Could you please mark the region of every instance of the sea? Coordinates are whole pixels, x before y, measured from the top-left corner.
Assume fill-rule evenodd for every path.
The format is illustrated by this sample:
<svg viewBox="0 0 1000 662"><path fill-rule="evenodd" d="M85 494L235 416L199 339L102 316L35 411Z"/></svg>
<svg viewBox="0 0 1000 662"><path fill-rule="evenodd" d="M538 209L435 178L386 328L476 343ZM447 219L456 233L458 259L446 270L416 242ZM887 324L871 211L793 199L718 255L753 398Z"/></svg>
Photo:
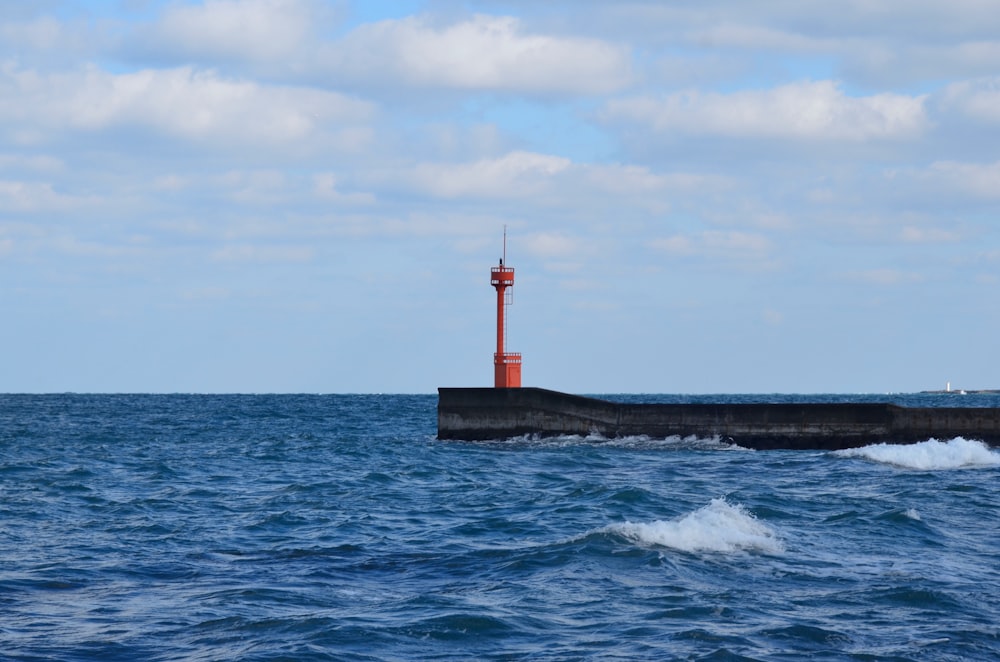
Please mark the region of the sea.
<svg viewBox="0 0 1000 662"><path fill-rule="evenodd" d="M882 444L846 451L751 451L714 439L569 437L481 442L443 441L436 439L436 395L0 395L0 660L714 660L1000 660L1000 452L972 439L931 439L909 446ZM1000 406L1000 395L896 395L884 396L701 396L700 401L887 401L918 406ZM608 396L631 401L696 401L692 396Z"/></svg>

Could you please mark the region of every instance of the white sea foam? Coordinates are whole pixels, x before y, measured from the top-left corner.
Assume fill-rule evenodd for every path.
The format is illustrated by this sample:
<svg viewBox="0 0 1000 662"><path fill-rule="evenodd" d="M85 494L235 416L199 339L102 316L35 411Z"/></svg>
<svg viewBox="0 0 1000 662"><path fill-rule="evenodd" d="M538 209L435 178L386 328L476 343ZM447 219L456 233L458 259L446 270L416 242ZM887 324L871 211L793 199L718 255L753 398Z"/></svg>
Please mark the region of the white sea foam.
<svg viewBox="0 0 1000 662"><path fill-rule="evenodd" d="M595 432L586 436L578 435L562 435L551 437L542 437L536 434L523 435L502 441L494 442L503 445L527 445L541 447L561 447L587 445L642 450L695 450L754 451L723 440L718 436L709 438L692 436L682 437L676 435L664 438L653 437L642 435L619 437L607 437Z"/></svg>
<svg viewBox="0 0 1000 662"><path fill-rule="evenodd" d="M711 551L717 552L754 551L777 554L784 551L783 545L773 530L758 520L740 504L732 505L722 499L714 499L709 504L678 519L667 521L656 521L649 523L635 523L629 522L613 525L607 529L640 544L662 546L688 552Z"/></svg>
<svg viewBox="0 0 1000 662"><path fill-rule="evenodd" d="M915 444L897 445L884 443L860 448L840 450L833 453L842 457L856 457L904 468L919 470L934 470L1000 466L1000 453L992 451L984 442L969 440L960 437L944 442L933 439Z"/></svg>
<svg viewBox="0 0 1000 662"><path fill-rule="evenodd" d="M644 435L607 439L604 443L610 446L626 448L647 449L682 450L737 450L746 451L751 450L723 441L719 436L709 437L698 437L693 435L685 437L676 435L664 438L651 437Z"/></svg>

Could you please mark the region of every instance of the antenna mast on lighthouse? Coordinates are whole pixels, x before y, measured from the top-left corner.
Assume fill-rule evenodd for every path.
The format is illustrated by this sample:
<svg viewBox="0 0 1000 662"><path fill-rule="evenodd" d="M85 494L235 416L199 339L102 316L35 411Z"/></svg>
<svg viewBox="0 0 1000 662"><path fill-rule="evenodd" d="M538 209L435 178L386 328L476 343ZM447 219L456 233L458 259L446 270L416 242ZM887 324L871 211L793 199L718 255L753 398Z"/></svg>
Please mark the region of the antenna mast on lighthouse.
<svg viewBox="0 0 1000 662"><path fill-rule="evenodd" d="M503 237L503 251L499 266L491 268L491 284L497 291L497 338L496 351L494 355L494 388L515 388L521 386L521 353L506 352L506 306L512 304L512 293L507 291L514 283L514 269L505 266L506 254L506 225Z"/></svg>

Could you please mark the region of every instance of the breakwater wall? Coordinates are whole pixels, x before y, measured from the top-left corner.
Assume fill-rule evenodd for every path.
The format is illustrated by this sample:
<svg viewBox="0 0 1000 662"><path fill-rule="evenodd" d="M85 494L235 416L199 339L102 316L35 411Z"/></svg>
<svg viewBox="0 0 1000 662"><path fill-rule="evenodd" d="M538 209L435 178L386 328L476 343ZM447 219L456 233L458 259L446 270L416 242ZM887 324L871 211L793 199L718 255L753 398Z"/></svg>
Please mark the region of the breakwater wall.
<svg viewBox="0 0 1000 662"><path fill-rule="evenodd" d="M758 449L814 449L833 450L879 443L914 443L933 438L944 440L959 437L981 440L993 446L1000 446L1000 408L956 408L950 407L908 408L887 403L689 404L625 404L531 387L519 388L439 388L438 439L497 440L526 435L552 436L597 434L610 438L645 435L654 438L679 437L718 438L744 447Z"/></svg>

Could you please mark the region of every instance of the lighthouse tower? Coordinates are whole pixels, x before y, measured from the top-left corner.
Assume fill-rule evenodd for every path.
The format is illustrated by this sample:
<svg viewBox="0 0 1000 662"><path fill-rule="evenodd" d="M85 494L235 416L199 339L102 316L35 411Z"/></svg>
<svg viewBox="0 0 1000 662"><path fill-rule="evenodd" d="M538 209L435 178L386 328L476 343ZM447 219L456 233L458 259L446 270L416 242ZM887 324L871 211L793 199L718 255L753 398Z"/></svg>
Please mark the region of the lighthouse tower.
<svg viewBox="0 0 1000 662"><path fill-rule="evenodd" d="M521 353L506 352L506 307L512 303L512 292L507 289L512 288L514 283L514 269L505 265L506 231L505 227L503 255L500 260L499 266L491 268L491 285L496 289L497 297L497 332L496 351L494 355L494 388L515 388L521 386Z"/></svg>

